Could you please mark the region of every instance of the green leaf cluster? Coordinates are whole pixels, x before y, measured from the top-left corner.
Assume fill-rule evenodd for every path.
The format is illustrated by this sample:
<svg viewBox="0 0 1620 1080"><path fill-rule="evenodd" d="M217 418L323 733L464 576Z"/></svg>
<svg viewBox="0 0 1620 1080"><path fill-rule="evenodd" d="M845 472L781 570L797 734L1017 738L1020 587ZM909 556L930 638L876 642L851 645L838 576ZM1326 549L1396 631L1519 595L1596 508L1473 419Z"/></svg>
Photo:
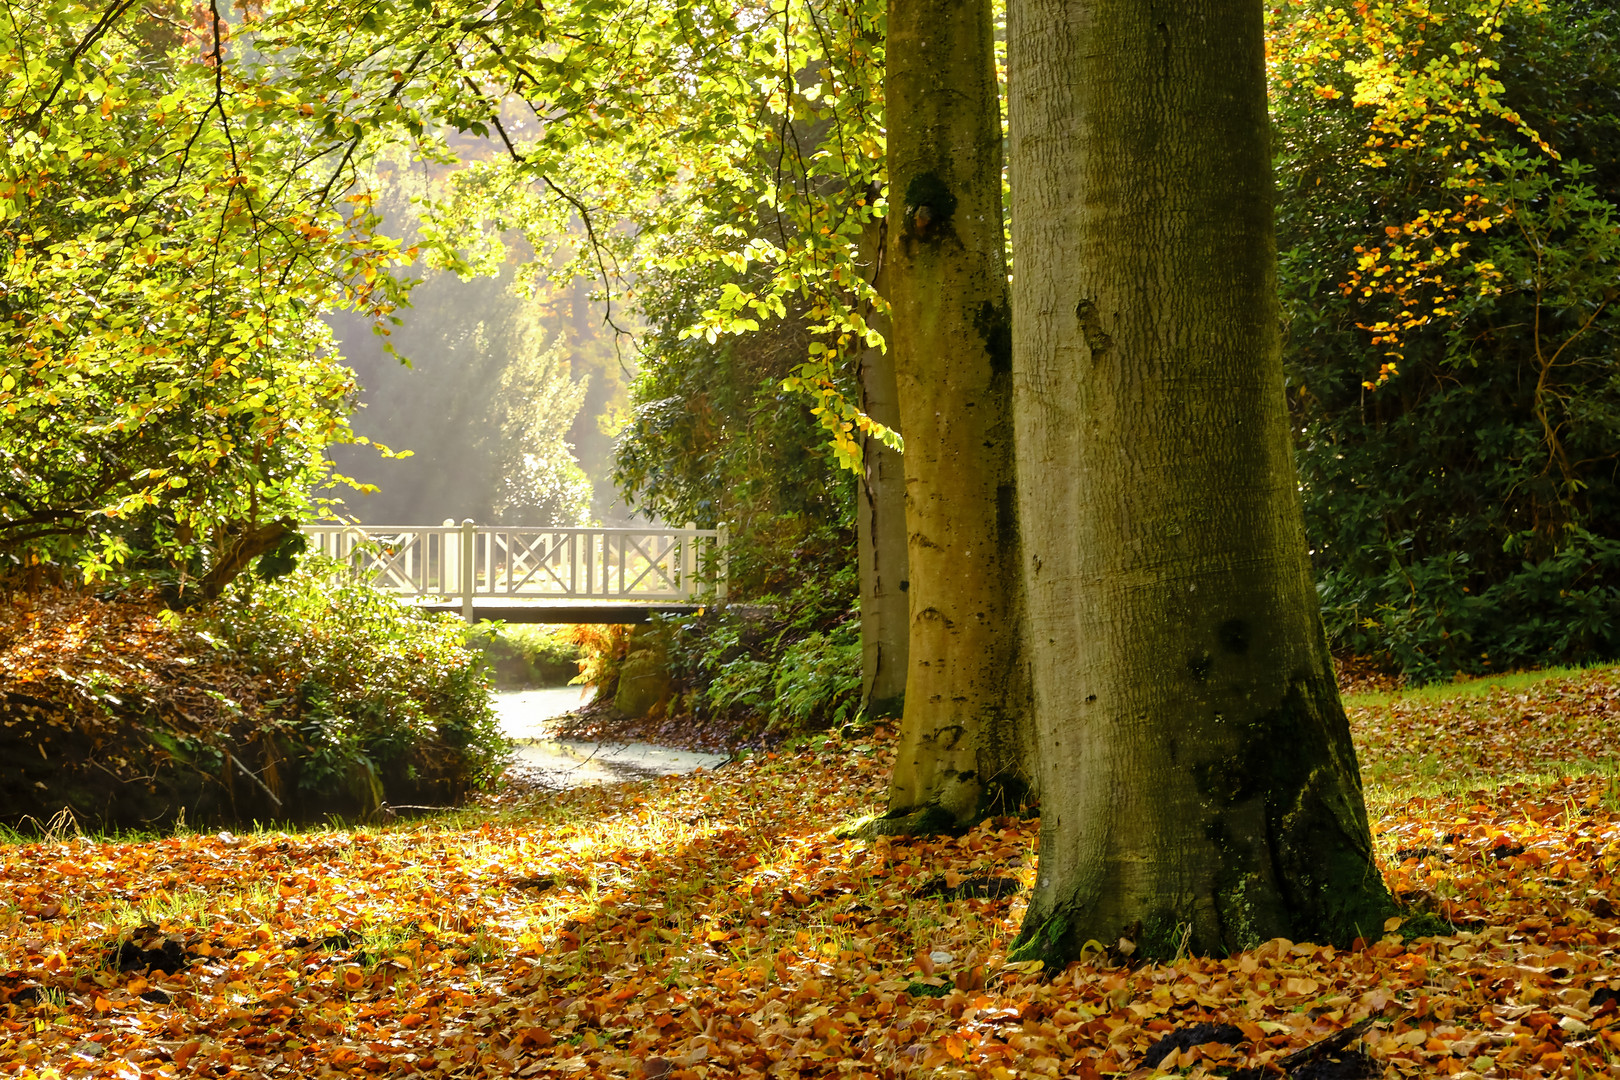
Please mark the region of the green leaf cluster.
<svg viewBox="0 0 1620 1080"><path fill-rule="evenodd" d="M1310 48L1273 49L1282 293L1287 322L1286 357L1307 519L1328 630L1336 648L1380 657L1418 680L1620 654L1620 489L1615 485L1620 428L1620 326L1612 301L1620 290L1620 71L1612 48L1620 23L1610 6L1573 3L1448 4L1290 8L1298 22L1273 41L1309 36Z"/></svg>
<svg viewBox="0 0 1620 1080"><path fill-rule="evenodd" d="M307 491L326 476L320 449L350 437L346 420L353 379L333 354L320 312L347 306L384 320L405 287L390 271L411 255L380 234L355 168L354 148L367 131L333 128L254 48L251 18L234 29L218 8L25 0L0 14L0 400L0 559L75 561L89 579L117 570L136 552L160 552L185 576L204 573L234 533L305 509Z"/></svg>

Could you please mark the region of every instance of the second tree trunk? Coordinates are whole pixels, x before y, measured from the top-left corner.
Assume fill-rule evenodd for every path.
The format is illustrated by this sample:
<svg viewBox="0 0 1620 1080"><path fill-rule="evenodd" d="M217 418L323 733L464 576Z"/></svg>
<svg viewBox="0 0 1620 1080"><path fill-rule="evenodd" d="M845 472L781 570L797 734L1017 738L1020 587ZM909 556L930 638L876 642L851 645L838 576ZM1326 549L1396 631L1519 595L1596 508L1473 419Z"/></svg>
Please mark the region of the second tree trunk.
<svg viewBox="0 0 1620 1080"><path fill-rule="evenodd" d="M1015 810L1028 785L1023 741L1027 695L1019 652L1020 612L1011 412L1011 334L1001 201L1002 146L989 0L890 0L885 88L889 170L888 281L904 450L910 615L909 663L901 741L883 830L912 831L959 828L997 809Z"/></svg>

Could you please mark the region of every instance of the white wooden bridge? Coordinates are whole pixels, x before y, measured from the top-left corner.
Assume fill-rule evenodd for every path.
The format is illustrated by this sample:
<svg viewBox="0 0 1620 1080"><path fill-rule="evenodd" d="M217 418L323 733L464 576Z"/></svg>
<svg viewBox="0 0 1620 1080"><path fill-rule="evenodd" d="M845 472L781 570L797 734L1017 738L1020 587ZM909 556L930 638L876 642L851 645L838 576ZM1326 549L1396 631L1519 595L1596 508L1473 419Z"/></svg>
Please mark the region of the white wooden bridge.
<svg viewBox="0 0 1620 1080"><path fill-rule="evenodd" d="M683 528L535 528L483 525L468 520L436 526L396 526L313 524L301 528L312 550L350 565L375 587L430 610L458 610L470 623L482 617L514 622L644 622L651 614L691 611L706 603L724 601L727 594L727 528L700 529L690 522Z"/></svg>

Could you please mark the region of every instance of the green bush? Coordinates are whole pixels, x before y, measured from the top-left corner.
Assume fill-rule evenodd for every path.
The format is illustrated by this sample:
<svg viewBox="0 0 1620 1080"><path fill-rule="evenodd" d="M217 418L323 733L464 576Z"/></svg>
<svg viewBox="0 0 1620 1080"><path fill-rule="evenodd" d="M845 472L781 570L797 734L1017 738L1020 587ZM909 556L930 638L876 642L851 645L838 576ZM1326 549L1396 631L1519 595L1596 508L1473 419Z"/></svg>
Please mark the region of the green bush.
<svg viewBox="0 0 1620 1080"><path fill-rule="evenodd" d="M1449 552L1403 561L1396 556L1366 575L1329 571L1318 582L1329 639L1358 655L1381 655L1417 683L1445 680L1458 671L1477 672L1605 659L1620 650L1620 543L1576 529L1561 550L1536 562L1525 561L1480 592L1473 591L1479 577L1467 552Z"/></svg>
<svg viewBox="0 0 1620 1080"><path fill-rule="evenodd" d="M501 772L508 749L489 701L489 684L483 663L465 644L465 626L454 615L414 613L351 576L343 566L320 558L306 558L295 572L268 582L244 575L212 616L216 629L242 664L277 681L286 696L268 704L293 718L311 751L299 770L298 787L312 793L359 769L376 777L384 789L429 789L439 798L453 798L489 784Z"/></svg>
<svg viewBox="0 0 1620 1080"><path fill-rule="evenodd" d="M862 651L858 620L851 619L839 624L827 633L815 632L789 646L775 667L770 717L772 725L783 724L791 728L838 725L853 720L860 707L862 680Z"/></svg>
<svg viewBox="0 0 1620 1080"><path fill-rule="evenodd" d="M495 685L498 689L521 689L526 687L567 685L579 676L581 651L575 627L565 626L508 624L485 621L468 635L469 643L480 652L491 669Z"/></svg>
<svg viewBox="0 0 1620 1080"><path fill-rule="evenodd" d="M785 596L766 598L770 603L716 608L700 615L659 619L644 633L657 636L670 671L669 702L701 721L729 720L738 735L791 735L856 721L860 706L862 663L854 568L846 566L819 574Z"/></svg>
<svg viewBox="0 0 1620 1080"><path fill-rule="evenodd" d="M797 731L844 723L853 719L860 706L861 674L861 648L858 622L851 619L827 633L815 632L786 646L771 660L755 659L745 653L717 665L711 682L695 696L709 711L751 713L763 718L766 730Z"/></svg>
<svg viewBox="0 0 1620 1080"><path fill-rule="evenodd" d="M1410 66L1417 68L1472 49L1500 66L1501 103L1550 142L1562 160L1535 152L1510 121L1487 118L1472 142L1494 148L1461 168L1456 147L1433 135L1369 143L1368 105L1355 94L1356 53L1310 73L1280 65L1273 85L1281 300L1288 329L1285 354L1306 520L1327 628L1335 649L1379 658L1418 681L1517 667L1593 661L1620 655L1620 491L1615 464L1620 438L1620 306L1613 304L1620 247L1620 68L1614 49L1591 46L1620 35L1620 14L1610 5L1558 0L1539 12L1510 9L1499 35L1482 35L1463 3L1435 4L1446 17L1412 29ZM1461 232L1454 298L1425 279L1405 294L1381 292L1376 276L1399 268L1370 269L1361 289L1347 284L1360 256L1365 268L1422 214L1475 215L1481 205L1508 215L1492 228ZM1378 336L1380 326L1408 323L1398 340Z"/></svg>

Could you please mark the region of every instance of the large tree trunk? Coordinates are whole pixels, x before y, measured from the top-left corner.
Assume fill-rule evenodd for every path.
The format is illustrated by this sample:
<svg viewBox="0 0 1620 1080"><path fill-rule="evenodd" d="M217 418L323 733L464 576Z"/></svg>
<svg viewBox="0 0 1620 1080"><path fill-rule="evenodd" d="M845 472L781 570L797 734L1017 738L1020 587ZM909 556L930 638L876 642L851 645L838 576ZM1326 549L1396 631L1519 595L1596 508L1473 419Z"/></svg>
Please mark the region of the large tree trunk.
<svg viewBox="0 0 1620 1080"><path fill-rule="evenodd" d="M862 706L869 718L877 719L901 715L907 674L909 621L904 476L901 455L874 437L864 436L862 442L863 471L857 494L857 522L863 656ZM870 348L862 356L860 375L861 410L890 429L900 431L897 389L893 349ZM882 232L875 222L862 252L876 291L883 296L886 286L881 247ZM887 320L870 315L867 322L889 339L892 335Z"/></svg>
<svg viewBox="0 0 1620 1080"><path fill-rule="evenodd" d="M1014 0L1009 40L1014 249L1018 258L1014 311L1020 502L1043 803L1039 875L1021 937L1021 955L1064 961L1093 939L1110 945L1127 936L1147 955L1238 949L1272 937L1341 941L1378 932L1391 904L1374 864L1359 772L1319 620L1286 419L1280 354L1260 0Z"/></svg>
<svg viewBox="0 0 1620 1080"><path fill-rule="evenodd" d="M890 0L885 88L889 171L888 272L906 482L910 616L909 665L899 753L881 831L928 831L959 828L998 808L1015 809L1027 787L1020 733L1027 716L1027 682L1020 677L1017 533L1012 457L1010 325L1000 190L1002 152L990 6L987 0Z"/></svg>

